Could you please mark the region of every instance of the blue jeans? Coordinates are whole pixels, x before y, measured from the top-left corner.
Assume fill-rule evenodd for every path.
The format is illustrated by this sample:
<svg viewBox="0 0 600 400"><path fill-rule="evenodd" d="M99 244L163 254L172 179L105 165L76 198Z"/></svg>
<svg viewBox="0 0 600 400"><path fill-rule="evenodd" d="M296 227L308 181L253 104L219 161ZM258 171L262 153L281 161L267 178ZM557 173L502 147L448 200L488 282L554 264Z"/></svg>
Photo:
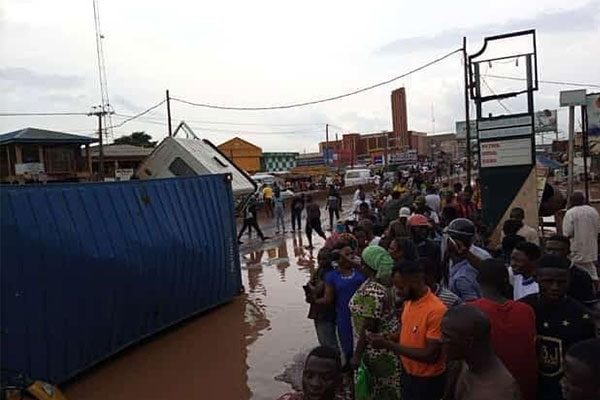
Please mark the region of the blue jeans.
<svg viewBox="0 0 600 400"><path fill-rule="evenodd" d="M276 217L276 221L277 231L281 231L279 230L285 231L284 216L284 210L279 208L276 208L275 211ZM281 225L281 230L280 228Z"/></svg>
<svg viewBox="0 0 600 400"><path fill-rule="evenodd" d="M314 320L315 327L318 341L321 346L325 346L333 348L338 350L338 346L336 330L336 326L335 322L331 321Z"/></svg>

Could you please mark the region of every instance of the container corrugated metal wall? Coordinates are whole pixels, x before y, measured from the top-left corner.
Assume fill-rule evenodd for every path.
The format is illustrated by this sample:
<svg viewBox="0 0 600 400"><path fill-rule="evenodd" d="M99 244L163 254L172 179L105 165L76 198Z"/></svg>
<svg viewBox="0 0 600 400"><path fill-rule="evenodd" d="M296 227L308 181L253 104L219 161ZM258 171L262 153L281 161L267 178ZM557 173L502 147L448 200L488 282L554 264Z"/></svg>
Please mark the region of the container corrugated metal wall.
<svg viewBox="0 0 600 400"><path fill-rule="evenodd" d="M232 299L242 289L231 185L227 174L196 177L124 182L33 186L4 186L0 188L1 218L1 359L2 367L25 371L33 378L61 382L123 348L143 338L195 314Z"/></svg>

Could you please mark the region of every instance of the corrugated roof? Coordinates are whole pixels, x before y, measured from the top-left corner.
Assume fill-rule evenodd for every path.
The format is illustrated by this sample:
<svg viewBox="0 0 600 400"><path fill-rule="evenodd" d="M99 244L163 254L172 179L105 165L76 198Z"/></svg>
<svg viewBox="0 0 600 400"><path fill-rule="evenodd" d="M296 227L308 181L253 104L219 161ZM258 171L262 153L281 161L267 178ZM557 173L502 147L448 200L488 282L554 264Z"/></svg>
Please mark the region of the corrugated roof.
<svg viewBox="0 0 600 400"><path fill-rule="evenodd" d="M81 144L90 143L98 142L98 139L83 136L60 132L28 127L23 129L7 133L0 135L0 144L19 143L83 143Z"/></svg>
<svg viewBox="0 0 600 400"><path fill-rule="evenodd" d="M145 157L149 155L155 149L152 147L145 147L137 146L126 144L112 144L103 146L103 152L105 157ZM98 156L99 151L99 147L95 146L90 149L92 157Z"/></svg>
<svg viewBox="0 0 600 400"><path fill-rule="evenodd" d="M236 136L236 137L233 138L225 142L224 142L217 146L220 149L225 148L229 145L233 145L236 143L242 143L259 150L262 152L262 148L251 143Z"/></svg>

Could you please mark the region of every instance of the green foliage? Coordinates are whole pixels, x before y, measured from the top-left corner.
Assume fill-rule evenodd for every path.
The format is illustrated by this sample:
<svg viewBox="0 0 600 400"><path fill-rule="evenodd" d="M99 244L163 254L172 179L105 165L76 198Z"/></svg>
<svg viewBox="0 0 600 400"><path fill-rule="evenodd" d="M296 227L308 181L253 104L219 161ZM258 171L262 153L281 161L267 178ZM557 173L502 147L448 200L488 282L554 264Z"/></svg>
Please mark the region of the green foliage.
<svg viewBox="0 0 600 400"><path fill-rule="evenodd" d="M133 132L131 135L125 136L115 139L114 144L126 144L143 147L155 147L157 143L156 141L151 141L152 137L143 131Z"/></svg>

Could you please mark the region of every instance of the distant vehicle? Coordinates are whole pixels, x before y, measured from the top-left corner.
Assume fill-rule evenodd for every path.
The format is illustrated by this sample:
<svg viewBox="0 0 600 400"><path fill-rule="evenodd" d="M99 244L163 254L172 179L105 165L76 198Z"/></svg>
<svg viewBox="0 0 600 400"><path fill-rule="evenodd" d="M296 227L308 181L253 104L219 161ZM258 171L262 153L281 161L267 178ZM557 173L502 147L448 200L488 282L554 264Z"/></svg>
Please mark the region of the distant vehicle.
<svg viewBox="0 0 600 400"><path fill-rule="evenodd" d="M253 175L250 177L256 182L258 186L267 185L273 185L276 179L277 178L273 175L269 174L259 174L261 173Z"/></svg>
<svg viewBox="0 0 600 400"><path fill-rule="evenodd" d="M344 179L345 186L354 186L363 185L375 182L374 176L373 178L369 169L351 169L346 171Z"/></svg>
<svg viewBox="0 0 600 400"><path fill-rule="evenodd" d="M153 179L214 174L231 174L231 183L237 212L241 209L251 195L257 191L257 185L247 173L229 161L225 155L213 144L205 139L194 139L167 137L162 141L138 168L136 175L139 179Z"/></svg>

